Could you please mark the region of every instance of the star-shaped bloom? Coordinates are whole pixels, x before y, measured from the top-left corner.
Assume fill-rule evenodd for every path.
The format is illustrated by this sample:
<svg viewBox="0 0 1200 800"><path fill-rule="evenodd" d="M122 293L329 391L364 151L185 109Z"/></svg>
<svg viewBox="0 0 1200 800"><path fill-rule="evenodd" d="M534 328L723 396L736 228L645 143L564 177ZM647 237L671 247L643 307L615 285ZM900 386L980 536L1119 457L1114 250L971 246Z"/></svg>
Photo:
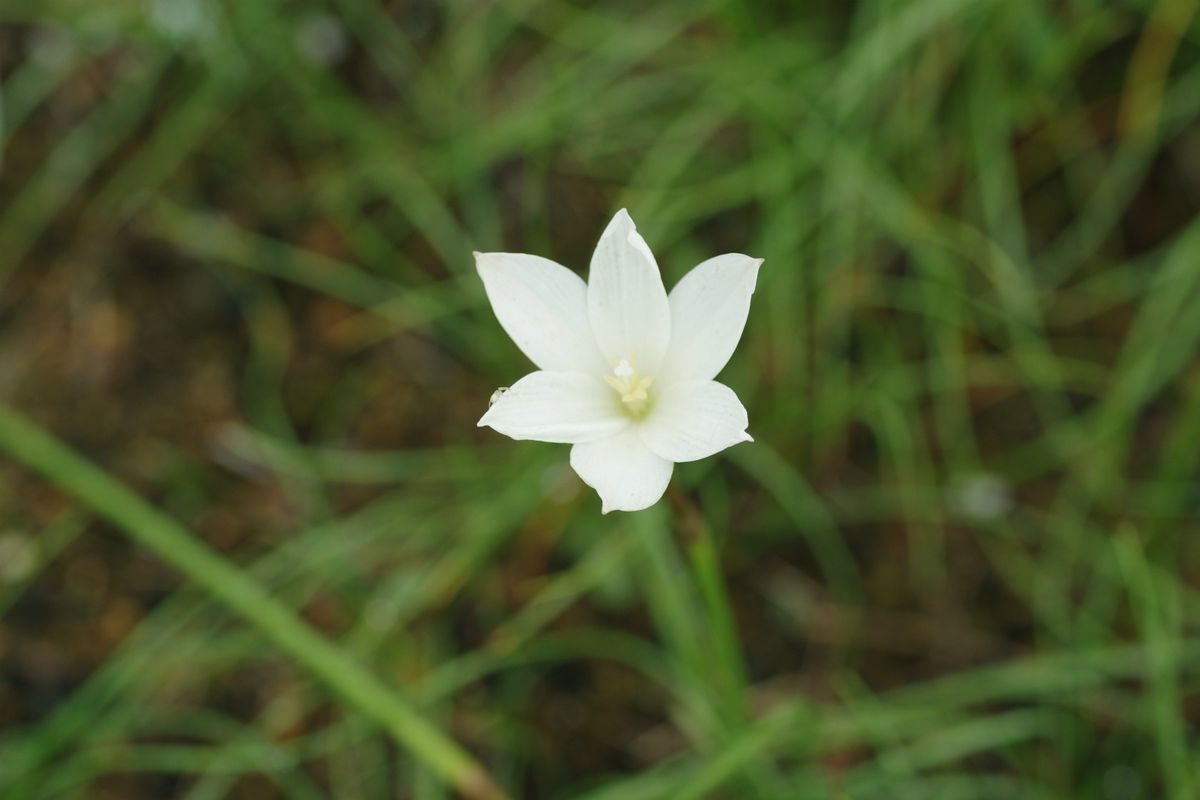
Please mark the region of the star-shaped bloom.
<svg viewBox="0 0 1200 800"><path fill-rule="evenodd" d="M761 260L738 254L724 254L702 262L686 275L667 296L655 258L624 208L608 224L592 256L588 284L567 268L547 259L527 254L475 253L477 267L495 315L514 342L538 368L501 393L478 422L512 438L571 444L570 464L583 481L600 493L603 512L641 510L659 501L666 489L675 463L702 459L741 442L749 441L747 412L732 389L713 380L730 358L743 332Z"/></svg>

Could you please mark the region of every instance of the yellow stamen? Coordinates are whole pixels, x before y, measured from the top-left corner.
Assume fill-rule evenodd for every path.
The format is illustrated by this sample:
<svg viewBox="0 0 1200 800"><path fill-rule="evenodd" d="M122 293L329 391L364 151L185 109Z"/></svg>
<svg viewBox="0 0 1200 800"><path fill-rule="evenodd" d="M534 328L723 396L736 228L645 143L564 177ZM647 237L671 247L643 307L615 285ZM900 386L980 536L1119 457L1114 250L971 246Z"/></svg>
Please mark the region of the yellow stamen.
<svg viewBox="0 0 1200 800"><path fill-rule="evenodd" d="M605 380L618 394L630 413L639 414L644 412L649 398L648 391L654 380L653 376L642 377L638 375L635 364L631 364L628 359L621 359L615 366L612 375L606 375Z"/></svg>

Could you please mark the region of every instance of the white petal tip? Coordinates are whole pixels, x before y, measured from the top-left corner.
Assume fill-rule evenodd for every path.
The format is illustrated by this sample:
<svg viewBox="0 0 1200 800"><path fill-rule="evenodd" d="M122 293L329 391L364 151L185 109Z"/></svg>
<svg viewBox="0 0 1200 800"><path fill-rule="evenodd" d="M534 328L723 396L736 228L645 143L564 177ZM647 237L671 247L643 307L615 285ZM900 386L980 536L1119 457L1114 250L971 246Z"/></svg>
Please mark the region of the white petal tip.
<svg viewBox="0 0 1200 800"><path fill-rule="evenodd" d="M760 267L764 263L765 259L763 258L753 258L755 268Z"/></svg>
<svg viewBox="0 0 1200 800"><path fill-rule="evenodd" d="M746 432L742 432L742 442L754 442L753 437Z"/></svg>
<svg viewBox="0 0 1200 800"><path fill-rule="evenodd" d="M641 238L637 231L637 227L627 209L622 207L615 213L611 224L615 222L628 227L628 231L626 237L628 241L633 242Z"/></svg>
<svg viewBox="0 0 1200 800"><path fill-rule="evenodd" d="M615 509L605 503L602 503L601 511L602 515L607 515Z"/></svg>

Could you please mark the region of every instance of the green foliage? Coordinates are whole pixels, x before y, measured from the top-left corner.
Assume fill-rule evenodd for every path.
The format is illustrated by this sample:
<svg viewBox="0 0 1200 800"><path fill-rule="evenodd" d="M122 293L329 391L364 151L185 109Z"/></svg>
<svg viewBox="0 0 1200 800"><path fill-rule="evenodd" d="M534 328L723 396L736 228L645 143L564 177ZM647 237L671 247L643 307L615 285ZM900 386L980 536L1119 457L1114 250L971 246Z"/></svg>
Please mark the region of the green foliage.
<svg viewBox="0 0 1200 800"><path fill-rule="evenodd" d="M282 0L0 1L0 392L0 486L0 797L393 798L499 797L618 799L1189 798L1200 791L1200 72L1200 26L1184 0L871 0L863 3ZM529 369L487 309L471 250L544 254L581 271L606 220L628 206L672 283L703 257L734 250L765 258L748 330L723 379L745 400L756 442L678 469L667 501L641 514L604 516L567 468L565 448L503 439L474 427L492 391Z"/></svg>

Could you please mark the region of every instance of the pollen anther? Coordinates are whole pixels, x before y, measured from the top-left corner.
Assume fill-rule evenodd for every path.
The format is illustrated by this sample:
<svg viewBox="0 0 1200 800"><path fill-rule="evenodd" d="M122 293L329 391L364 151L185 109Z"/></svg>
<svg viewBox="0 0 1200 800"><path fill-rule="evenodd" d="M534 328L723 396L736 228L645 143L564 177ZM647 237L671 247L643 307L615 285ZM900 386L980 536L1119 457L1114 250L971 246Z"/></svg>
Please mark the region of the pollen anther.
<svg viewBox="0 0 1200 800"><path fill-rule="evenodd" d="M614 366L613 374L605 376L605 380L618 394L630 413L637 414L644 412L649 398L648 391L654 380L653 376L642 377L637 374L635 363L631 364L630 359L622 359Z"/></svg>

